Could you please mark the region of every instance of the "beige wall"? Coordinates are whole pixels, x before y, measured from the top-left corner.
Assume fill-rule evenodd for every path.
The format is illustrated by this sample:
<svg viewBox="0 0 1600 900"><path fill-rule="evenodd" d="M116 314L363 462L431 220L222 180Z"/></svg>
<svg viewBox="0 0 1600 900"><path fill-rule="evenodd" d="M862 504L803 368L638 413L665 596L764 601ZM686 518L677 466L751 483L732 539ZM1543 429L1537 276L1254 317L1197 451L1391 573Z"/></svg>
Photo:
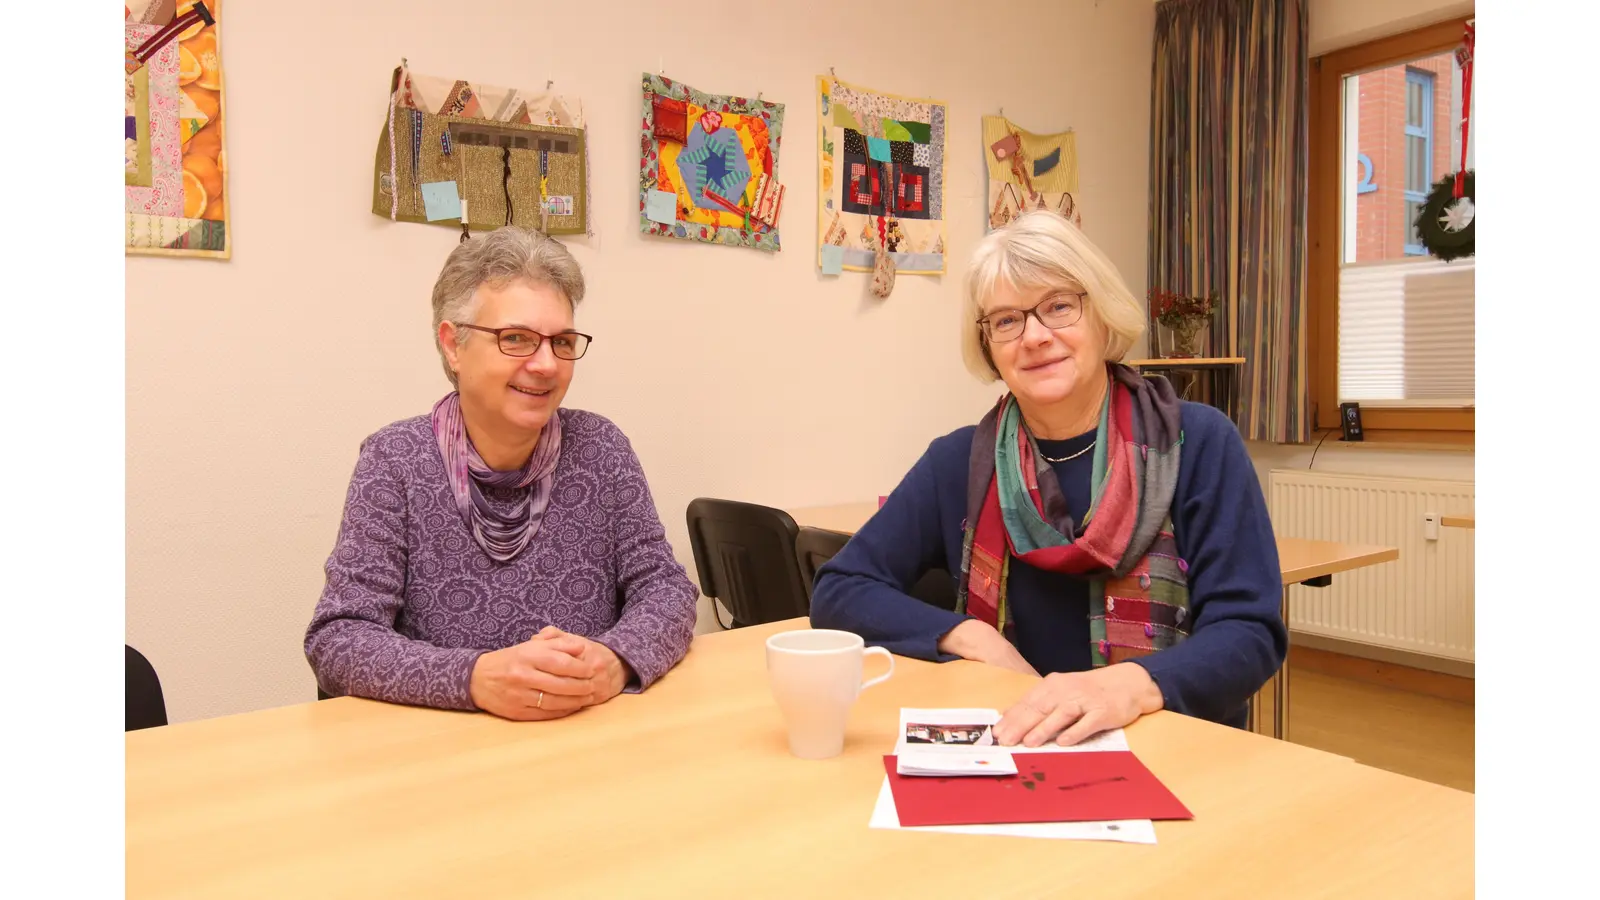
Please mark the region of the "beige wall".
<svg viewBox="0 0 1600 900"><path fill-rule="evenodd" d="M447 229L387 222L369 213L371 171L390 71L404 53L418 72L536 88L547 79L584 100L591 125L596 238L569 240L591 283L578 322L598 338L580 367L568 403L610 416L630 435L648 473L670 540L692 574L683 516L688 500L706 494L784 506L869 499L890 488L934 436L977 418L993 394L963 374L955 340L958 279L903 278L886 303L868 298L863 274L822 281L813 264L816 175L814 75L833 65L841 78L888 90L949 101L948 239L955 273L983 230L979 115L1000 109L1029 128L1077 128L1087 228L1143 293L1152 4L1126 0L775 4L560 4L488 0L458 5L418 0L347 3L230 3L224 26L233 261L127 260L127 637L158 666L175 721L311 700L315 687L300 649L360 439L392 420L425 412L446 389L429 337L427 298L434 274L457 238ZM775 255L641 237L636 224L638 73L659 68L705 91L756 94L788 104L780 168L791 197L782 224L787 250Z"/></svg>

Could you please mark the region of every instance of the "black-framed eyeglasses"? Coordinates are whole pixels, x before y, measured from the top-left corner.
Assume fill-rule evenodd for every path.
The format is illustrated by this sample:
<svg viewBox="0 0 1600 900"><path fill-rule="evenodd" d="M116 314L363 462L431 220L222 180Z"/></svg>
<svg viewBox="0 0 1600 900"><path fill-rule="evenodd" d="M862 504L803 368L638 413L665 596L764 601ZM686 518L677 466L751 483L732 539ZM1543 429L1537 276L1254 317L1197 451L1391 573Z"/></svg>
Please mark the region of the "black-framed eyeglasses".
<svg viewBox="0 0 1600 900"><path fill-rule="evenodd" d="M584 355L592 339L589 335L573 331L568 331L553 335L546 335L523 327L492 328L456 322L457 326L496 335L498 349L504 354L513 357L529 357L535 354L544 341L549 341L554 356L566 360L577 360Z"/></svg>
<svg viewBox="0 0 1600 900"><path fill-rule="evenodd" d="M1055 330L1072 326L1081 320L1086 292L1065 291L1053 294L1029 309L997 309L976 320L980 326L986 339L992 343L1008 342L1020 338L1025 331L1027 317L1031 315L1036 318L1047 328Z"/></svg>

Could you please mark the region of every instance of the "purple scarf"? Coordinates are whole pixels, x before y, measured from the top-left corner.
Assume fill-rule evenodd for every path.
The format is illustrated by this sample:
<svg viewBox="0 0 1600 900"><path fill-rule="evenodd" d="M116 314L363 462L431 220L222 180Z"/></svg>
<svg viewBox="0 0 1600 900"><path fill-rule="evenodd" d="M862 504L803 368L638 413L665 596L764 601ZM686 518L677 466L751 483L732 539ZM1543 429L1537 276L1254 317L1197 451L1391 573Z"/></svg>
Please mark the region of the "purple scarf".
<svg viewBox="0 0 1600 900"><path fill-rule="evenodd" d="M468 438L461 413L458 393L452 392L439 401L432 410L431 421L457 507L477 542L490 557L503 563L511 561L523 550L538 530L552 493L553 474L559 457L562 433L559 411L553 414L542 430L530 458L520 471L496 472L485 463ZM482 492L483 485L493 488L512 489L531 488L507 515L502 515L489 504Z"/></svg>

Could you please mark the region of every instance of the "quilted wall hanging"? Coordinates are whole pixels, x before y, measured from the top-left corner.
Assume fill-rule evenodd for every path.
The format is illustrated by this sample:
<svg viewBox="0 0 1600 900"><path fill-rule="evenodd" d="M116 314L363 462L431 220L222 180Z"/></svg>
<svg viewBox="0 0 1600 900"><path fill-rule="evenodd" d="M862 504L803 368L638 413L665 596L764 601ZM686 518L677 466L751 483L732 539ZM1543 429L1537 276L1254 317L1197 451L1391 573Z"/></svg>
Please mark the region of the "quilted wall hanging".
<svg viewBox="0 0 1600 900"><path fill-rule="evenodd" d="M895 274L940 275L945 272L944 192L946 145L946 104L934 99L900 97L848 84L830 76L818 77L820 174L819 183L819 264L826 275L845 270L874 272L874 293L885 297Z"/></svg>
<svg viewBox="0 0 1600 900"><path fill-rule="evenodd" d="M581 102L548 92L495 87L471 82L416 74L403 63L392 75L388 110L375 157L372 212L392 220L489 230L512 224L554 235L591 234L587 139Z"/></svg>
<svg viewBox="0 0 1600 900"><path fill-rule="evenodd" d="M221 0L125 0L125 250L126 254L229 258L231 251L226 192L226 158L223 148L223 83L218 32Z"/></svg>
<svg viewBox="0 0 1600 900"><path fill-rule="evenodd" d="M777 173L785 105L741 97L708 94L658 74L643 73L640 187L640 230L646 234L772 251L780 251L779 222L784 192Z"/></svg>
<svg viewBox="0 0 1600 900"><path fill-rule="evenodd" d="M1002 116L985 116L982 121L983 143L988 175L988 226L990 230L1004 226L1023 212L1044 209L1056 211L1081 228L1082 217L1075 198L1078 191L1078 175L1074 133L1070 131L1048 135L1037 135L1024 131Z"/></svg>

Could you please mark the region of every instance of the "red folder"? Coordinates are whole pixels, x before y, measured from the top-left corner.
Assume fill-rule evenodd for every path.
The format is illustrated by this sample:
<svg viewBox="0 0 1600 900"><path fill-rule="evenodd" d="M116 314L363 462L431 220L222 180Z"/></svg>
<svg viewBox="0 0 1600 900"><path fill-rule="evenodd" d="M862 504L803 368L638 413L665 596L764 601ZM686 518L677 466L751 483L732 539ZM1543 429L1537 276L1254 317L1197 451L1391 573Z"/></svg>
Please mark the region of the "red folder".
<svg viewBox="0 0 1600 900"><path fill-rule="evenodd" d="M1107 752L1055 752L1014 754L1019 775L998 777L947 777L903 776L896 773L896 756L883 757L901 827L917 826L1150 819L1193 819L1192 813L1129 751Z"/></svg>

